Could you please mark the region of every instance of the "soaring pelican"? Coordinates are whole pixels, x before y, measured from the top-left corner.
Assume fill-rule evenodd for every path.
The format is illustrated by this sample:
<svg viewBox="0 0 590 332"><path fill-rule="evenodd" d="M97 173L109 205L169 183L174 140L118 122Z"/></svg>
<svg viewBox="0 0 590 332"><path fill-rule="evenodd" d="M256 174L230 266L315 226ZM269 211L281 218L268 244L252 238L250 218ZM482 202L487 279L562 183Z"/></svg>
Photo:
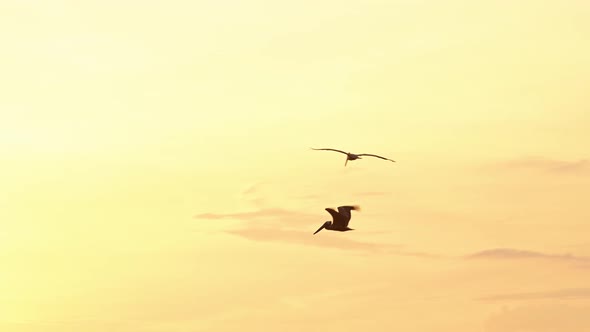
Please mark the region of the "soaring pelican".
<svg viewBox="0 0 590 332"><path fill-rule="evenodd" d="M324 209L331 214L333 221L327 221L318 229L313 233L314 235L323 229L335 231L339 231L343 232L352 230L354 229L349 228L348 225L351 218L351 210L360 210L360 206L340 206L337 211L331 208Z"/></svg>
<svg viewBox="0 0 590 332"><path fill-rule="evenodd" d="M370 156L375 157L393 162L395 162L395 161L384 157L372 154L358 154L348 153L340 150L328 148L324 148L320 149L310 148L313 150L323 150L339 152L347 155L346 161L344 166L346 166L348 161L354 161L352 160L363 159L359 156Z"/></svg>

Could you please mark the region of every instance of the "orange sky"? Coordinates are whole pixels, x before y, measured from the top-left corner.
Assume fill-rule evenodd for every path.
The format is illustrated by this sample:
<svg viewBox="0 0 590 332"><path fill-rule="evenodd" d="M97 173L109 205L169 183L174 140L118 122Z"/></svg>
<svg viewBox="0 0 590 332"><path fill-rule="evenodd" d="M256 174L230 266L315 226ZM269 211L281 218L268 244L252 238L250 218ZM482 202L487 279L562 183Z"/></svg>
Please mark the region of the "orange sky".
<svg viewBox="0 0 590 332"><path fill-rule="evenodd" d="M580 332L590 330L590 210L587 202L590 191L590 104L586 95L590 84L590 5L585 1L412 1L408 0L324 1L28 1L6 0L0 3L0 73L0 154L0 331L18 332L332 331L481 332ZM358 203L363 211L353 213L350 232L313 232L330 217L323 208ZM366 158L343 166L344 156L308 148L327 147L385 155L398 163Z"/></svg>

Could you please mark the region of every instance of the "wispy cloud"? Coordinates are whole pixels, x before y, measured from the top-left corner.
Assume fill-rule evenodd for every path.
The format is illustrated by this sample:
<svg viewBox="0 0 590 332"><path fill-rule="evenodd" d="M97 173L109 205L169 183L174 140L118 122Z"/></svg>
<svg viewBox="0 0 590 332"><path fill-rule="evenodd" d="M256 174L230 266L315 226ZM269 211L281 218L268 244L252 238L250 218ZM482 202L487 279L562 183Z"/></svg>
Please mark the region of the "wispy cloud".
<svg viewBox="0 0 590 332"><path fill-rule="evenodd" d="M464 257L470 259L484 259L507 260L532 259L540 259L567 262L590 263L590 257L582 256L576 256L569 254L548 254L539 252L507 248L496 248L478 252Z"/></svg>
<svg viewBox="0 0 590 332"><path fill-rule="evenodd" d="M547 172L567 174L568 173L573 173L577 174L582 173L586 173L590 174L590 160L586 159L582 159L574 161L570 161L560 160L543 157L533 156L535 157L525 157L521 158L498 163L494 163L493 167L501 169L521 169L538 170Z"/></svg>
<svg viewBox="0 0 590 332"><path fill-rule="evenodd" d="M193 216L198 219L234 219L242 221L242 228L225 230L223 232L255 241L276 242L281 242L322 247L329 247L338 249L388 253L399 255L427 258L438 258L438 255L423 252L405 251L400 245L384 243L359 241L347 238L345 234L334 235L329 233L315 236L311 235L324 221L332 218L326 212L322 220L322 214L311 214L277 208L270 208L246 212L224 214L218 213L204 213Z"/></svg>
<svg viewBox="0 0 590 332"><path fill-rule="evenodd" d="M571 289L561 289L548 291L530 292L517 293L501 294L484 297L477 299L483 301L491 301L514 300L534 300L541 299L539 300L548 299L590 299L590 288L573 288Z"/></svg>
<svg viewBox="0 0 590 332"><path fill-rule="evenodd" d="M231 213L205 213L194 215L198 219L233 219L242 221L243 228L227 230L223 232L255 241L284 242L306 245L352 250L357 250L388 253L400 255L428 258L453 258L447 256L424 252L407 251L402 250L402 246L395 244L368 242L359 241L344 237L311 236L312 232L325 220L331 219L327 214L323 218L321 213L312 214L278 208L269 208L245 212ZM470 260L547 260L566 263L576 263L580 267L590 267L590 256L578 256L570 254L555 254L510 248L493 248L458 257Z"/></svg>
<svg viewBox="0 0 590 332"><path fill-rule="evenodd" d="M358 241L342 237L324 236L322 239L317 236L313 236L311 231L307 232L303 231L268 228L242 228L244 229L230 230L225 232L255 241L282 242L332 248L350 250L359 250L375 252L385 252L389 250L398 248L398 245L380 244Z"/></svg>
<svg viewBox="0 0 590 332"><path fill-rule="evenodd" d="M266 200L260 194L260 192L267 183L262 181L250 185L241 192L241 199L257 207L262 208L266 204Z"/></svg>
<svg viewBox="0 0 590 332"><path fill-rule="evenodd" d="M246 212L221 214L223 213L205 213L196 215L195 218L202 219L235 219L243 222L243 227L239 229L225 230L224 232L230 234L235 235L255 241L288 242L318 246L329 246L344 249L352 249L375 250L379 246L371 243L367 243L351 240L344 238L324 238L320 239L316 236L312 236L313 231L326 220L330 219L330 216L326 214L322 220L320 214L311 214L283 209L277 208L270 208ZM300 230L298 229L307 229L308 231ZM389 245L383 245L384 248Z"/></svg>
<svg viewBox="0 0 590 332"><path fill-rule="evenodd" d="M261 209L248 212L230 213L226 214L220 213L204 213L193 216L198 219L235 219L246 220L246 221L254 219L271 218L282 218L286 217L288 219L280 219L285 221L292 221L296 218L313 218L317 219L319 215L313 214L309 214L292 211L279 208L270 208L266 209Z"/></svg>
<svg viewBox="0 0 590 332"><path fill-rule="evenodd" d="M590 330L590 306L586 305L566 305L549 303L551 304L518 307L511 309L505 309L491 317L485 324L485 331L494 332L520 332L524 331L545 332L559 332L563 331L574 332L586 332Z"/></svg>
<svg viewBox="0 0 590 332"><path fill-rule="evenodd" d="M408 251L404 250L402 245L359 241L340 236L333 236L327 234L322 237L314 236L310 232L291 230L268 228L244 228L242 229L232 230L226 231L226 233L242 237L253 241L274 242L279 242L330 248L346 250L362 251L376 253L390 254L423 258L440 258L440 256L431 253Z"/></svg>
<svg viewBox="0 0 590 332"><path fill-rule="evenodd" d="M265 182L258 182L249 186L243 190L241 194L244 196L247 196L256 193L264 183Z"/></svg>

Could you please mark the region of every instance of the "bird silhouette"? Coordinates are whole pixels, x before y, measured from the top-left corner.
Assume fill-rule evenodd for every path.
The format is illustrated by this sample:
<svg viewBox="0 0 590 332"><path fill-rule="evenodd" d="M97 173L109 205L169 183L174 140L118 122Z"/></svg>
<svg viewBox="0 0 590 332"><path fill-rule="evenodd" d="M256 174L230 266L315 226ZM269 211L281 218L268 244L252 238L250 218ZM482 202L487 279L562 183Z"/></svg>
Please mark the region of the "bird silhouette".
<svg viewBox="0 0 590 332"><path fill-rule="evenodd" d="M356 206L339 206L337 211L331 208L324 209L331 214L333 221L327 221L318 229L313 233L314 235L324 229L335 231L339 231L343 232L352 230L354 229L349 228L348 225L351 218L351 211L353 210L360 211L360 207L355 205Z"/></svg>
<svg viewBox="0 0 590 332"><path fill-rule="evenodd" d="M359 154L355 154L335 149L327 148L315 149L317 148L310 148L313 150L318 150L333 151L342 153L346 155L347 156L344 167L345 166L346 166L348 161L354 161L352 160L362 159L361 156L369 156L374 157L393 162L395 162L395 161L378 155L372 154L365 154L367 153Z"/></svg>

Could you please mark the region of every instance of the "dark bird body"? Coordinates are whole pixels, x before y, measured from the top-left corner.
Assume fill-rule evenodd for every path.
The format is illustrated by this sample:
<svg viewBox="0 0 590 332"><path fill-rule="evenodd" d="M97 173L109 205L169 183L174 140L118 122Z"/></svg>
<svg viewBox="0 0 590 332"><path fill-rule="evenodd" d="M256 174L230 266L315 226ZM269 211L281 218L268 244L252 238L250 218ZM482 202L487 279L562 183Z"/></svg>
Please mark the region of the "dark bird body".
<svg viewBox="0 0 590 332"><path fill-rule="evenodd" d="M351 210L360 210L360 206L340 206L337 211L331 208L324 209L331 214L333 221L327 221L317 230L313 233L314 235L323 229L335 231L339 231L343 232L352 230L354 229L349 228L348 225L351 218Z"/></svg>
<svg viewBox="0 0 590 332"><path fill-rule="evenodd" d="M346 166L348 161L354 161L352 160L362 159L361 156L369 156L374 157L393 162L395 162L395 161L384 157L373 154L355 154L335 149L328 148L324 148L320 149L310 148L313 150L318 150L333 151L342 153L346 155L346 159L344 167L345 166Z"/></svg>

